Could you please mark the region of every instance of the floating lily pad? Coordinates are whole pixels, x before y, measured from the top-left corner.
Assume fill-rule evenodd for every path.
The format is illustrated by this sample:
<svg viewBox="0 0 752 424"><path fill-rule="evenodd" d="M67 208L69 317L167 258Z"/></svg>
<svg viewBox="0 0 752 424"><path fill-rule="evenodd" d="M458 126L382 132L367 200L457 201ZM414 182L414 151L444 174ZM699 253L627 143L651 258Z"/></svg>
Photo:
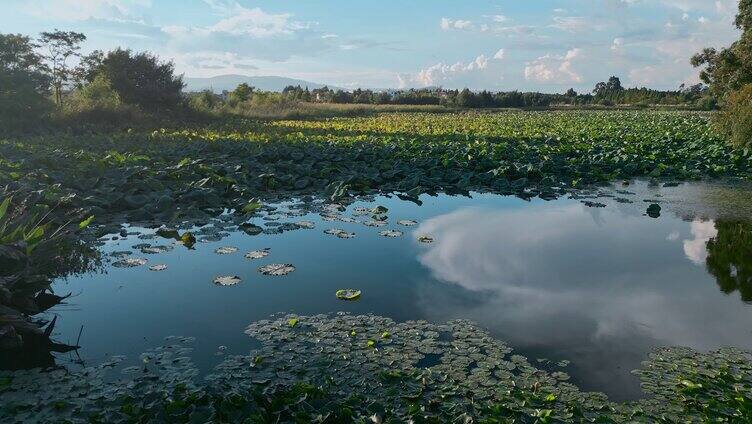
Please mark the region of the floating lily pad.
<svg viewBox="0 0 752 424"><path fill-rule="evenodd" d="M311 221L299 221L294 224L297 224L300 228L305 229L314 229L315 227L315 223Z"/></svg>
<svg viewBox="0 0 752 424"><path fill-rule="evenodd" d="M408 227L417 225L417 222L413 220L400 220L396 222L398 223L397 224L404 226L408 226Z"/></svg>
<svg viewBox="0 0 752 424"><path fill-rule="evenodd" d="M248 252L244 255L245 258L251 260L260 259L266 257L270 254L270 250L271 249L267 248L266 249L256 250Z"/></svg>
<svg viewBox="0 0 752 424"><path fill-rule="evenodd" d="M345 300L355 300L359 299L361 295L361 291L360 290L350 289L341 289L343 290L339 290L336 292L336 296L338 299Z"/></svg>
<svg viewBox="0 0 752 424"><path fill-rule="evenodd" d="M271 264L259 267L258 271L265 275L278 276L283 276L289 274L295 270L295 266L291 264Z"/></svg>
<svg viewBox="0 0 752 424"><path fill-rule="evenodd" d="M384 237L391 238L395 238L400 237L404 234L400 231L396 230L385 230L379 232L379 235Z"/></svg>
<svg viewBox="0 0 752 424"><path fill-rule="evenodd" d="M240 277L236 276L219 276L214 278L213 283L217 285L224 286L232 286L237 284L241 282L242 281Z"/></svg>
<svg viewBox="0 0 752 424"><path fill-rule="evenodd" d="M383 227L387 225L387 222L379 220L369 220L362 223L366 226L373 227Z"/></svg>
<svg viewBox="0 0 752 424"><path fill-rule="evenodd" d="M144 258L124 258L118 261L117 261L112 264L114 267L123 268L128 268L142 266L146 264L148 260Z"/></svg>
<svg viewBox="0 0 752 424"><path fill-rule="evenodd" d="M419 242L429 244L434 242L434 238L432 236L426 235L422 235L418 237L418 240Z"/></svg>
<svg viewBox="0 0 752 424"><path fill-rule="evenodd" d="M661 214L661 206L655 203L654 203L650 205L649 206L646 212L649 217L654 218L659 218Z"/></svg>
<svg viewBox="0 0 752 424"><path fill-rule="evenodd" d="M237 252L239 248L230 246L225 246L227 247L221 247L215 250L215 253L221 255L233 254Z"/></svg>
<svg viewBox="0 0 752 424"><path fill-rule="evenodd" d="M337 236L339 234L345 232L344 230L335 228L332 228L324 230L324 234Z"/></svg>
<svg viewBox="0 0 752 424"><path fill-rule="evenodd" d="M156 264L158 265L153 265L148 268L150 269L148 270L157 272L166 270L169 267L165 264Z"/></svg>
<svg viewBox="0 0 752 424"><path fill-rule="evenodd" d="M354 238L356 235L356 234L352 232L342 231L338 233L335 235L339 238L346 239Z"/></svg>

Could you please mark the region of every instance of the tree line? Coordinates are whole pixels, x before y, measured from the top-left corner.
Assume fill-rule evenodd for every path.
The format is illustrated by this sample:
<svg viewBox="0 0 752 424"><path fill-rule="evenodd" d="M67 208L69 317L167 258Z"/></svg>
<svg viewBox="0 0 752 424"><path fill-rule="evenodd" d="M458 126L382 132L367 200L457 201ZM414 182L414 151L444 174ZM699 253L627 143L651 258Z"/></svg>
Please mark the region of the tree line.
<svg viewBox="0 0 752 424"><path fill-rule="evenodd" d="M118 48L109 52L95 51L84 56L80 51L86 36L81 33L56 30L42 33L37 39L18 34L0 34L0 129L35 126L42 120L72 120L86 122L134 121L149 116L188 116L195 113L240 112L248 108L273 106L281 109L303 103L398 105L436 105L461 108L542 108L554 106L603 106L626 105L636 106L667 105L704 109L722 108L713 121L736 145L749 145L752 137L752 0L740 0L735 24L742 32L741 39L721 51L709 47L691 58L691 63L700 69L701 84L664 91L645 88L625 88L616 75L596 85L590 93L577 93L573 88L562 94L511 91L505 92L458 90L435 88L378 91L359 89L348 91L326 87L312 90L298 86L288 86L280 93L260 92L245 84L219 95L211 92L185 93L183 78L175 73L174 64L150 53Z"/></svg>

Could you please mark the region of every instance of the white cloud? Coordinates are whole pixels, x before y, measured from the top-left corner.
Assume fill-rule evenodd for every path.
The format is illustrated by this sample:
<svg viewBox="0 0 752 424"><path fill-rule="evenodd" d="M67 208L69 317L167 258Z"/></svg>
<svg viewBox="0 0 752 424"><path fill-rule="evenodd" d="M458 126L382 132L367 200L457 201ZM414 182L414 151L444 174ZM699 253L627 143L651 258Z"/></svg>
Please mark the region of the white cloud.
<svg viewBox="0 0 752 424"><path fill-rule="evenodd" d="M89 19L96 19L120 21L135 21L142 22L141 16L138 11L151 6L151 0L31 0L25 4L26 11L33 16L42 19L51 19L67 21L81 21Z"/></svg>
<svg viewBox="0 0 752 424"><path fill-rule="evenodd" d="M468 20L454 20L447 18L442 18L440 22L440 27L446 31L454 29L461 30L473 29L473 22Z"/></svg>
<svg viewBox="0 0 752 424"><path fill-rule="evenodd" d="M557 16L553 18L554 23L550 26L553 28L559 29L563 31L572 32L580 32L597 28L600 28L600 26L592 24L589 20L583 17L576 17L572 16L568 17L561 17Z"/></svg>
<svg viewBox="0 0 752 424"><path fill-rule="evenodd" d="M400 88L415 86L423 87L443 85L447 83L451 85L455 85L459 78L468 76L469 74L480 73L489 69L489 60L486 55L482 54L469 63L457 62L453 64L446 64L441 62L423 69L414 75L406 74L402 74L398 75ZM497 51L496 55L500 54Z"/></svg>
<svg viewBox="0 0 752 424"><path fill-rule="evenodd" d="M524 70L524 75L526 80L549 84L553 83L558 84L583 83L583 77L573 69L573 62L582 57L582 50L578 48L568 50L564 56L552 55L548 55L542 56L527 64Z"/></svg>
<svg viewBox="0 0 752 424"><path fill-rule="evenodd" d="M503 49L499 49L494 55L493 58L496 60L503 60L505 57L505 49L501 48Z"/></svg>

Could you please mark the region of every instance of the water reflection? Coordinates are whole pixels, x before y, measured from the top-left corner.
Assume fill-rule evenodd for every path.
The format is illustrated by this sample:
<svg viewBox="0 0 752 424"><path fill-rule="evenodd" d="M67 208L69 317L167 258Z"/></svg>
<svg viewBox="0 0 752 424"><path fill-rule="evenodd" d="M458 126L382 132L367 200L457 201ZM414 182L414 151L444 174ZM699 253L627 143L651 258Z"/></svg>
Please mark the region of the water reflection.
<svg viewBox="0 0 752 424"><path fill-rule="evenodd" d="M749 232L741 239L738 225L727 226L709 221L686 222L665 216L656 221L608 209L594 210L571 204L555 204L519 210L467 208L436 217L423 223L416 232L432 234L440 241L419 256L420 262L430 270L435 278L470 291L466 296L449 296L429 291L422 293L423 306L428 313L469 317L490 327L499 337L530 353L542 352L573 360L584 388L611 388L616 397L638 396L639 388L629 373L654 346L680 345L703 349L726 345L752 347L748 325L749 311L737 300L715 295L710 276L697 272L697 265L706 263L724 292L739 290L743 298L749 285ZM614 365L621 370L614 376Z"/></svg>
<svg viewBox="0 0 752 424"><path fill-rule="evenodd" d="M747 303L752 303L752 225L744 222L723 222L719 221L715 226L716 231L707 244L707 257L706 262L708 271L715 277L718 285L724 293L731 294L738 291L742 300Z"/></svg>

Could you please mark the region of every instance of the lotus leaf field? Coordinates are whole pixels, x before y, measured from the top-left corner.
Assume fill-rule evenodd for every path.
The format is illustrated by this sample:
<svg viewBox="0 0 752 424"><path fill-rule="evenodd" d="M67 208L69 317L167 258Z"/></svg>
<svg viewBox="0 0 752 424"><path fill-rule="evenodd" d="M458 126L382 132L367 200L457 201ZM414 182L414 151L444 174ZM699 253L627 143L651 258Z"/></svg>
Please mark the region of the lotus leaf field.
<svg viewBox="0 0 752 424"><path fill-rule="evenodd" d="M657 350L635 373L651 398L622 404L612 403L603 394L583 392L569 382L565 361L545 369L536 367L469 321L458 320L439 325L421 321L395 322L390 319L372 315L338 315L297 316L281 315L251 324L245 333L261 342L261 347L248 355L228 357L202 381L190 359L192 338L168 336L165 345L140 355L140 365L123 367L123 357L115 357L101 365L73 373L60 370L45 374L36 370L0 375L0 415L14 418L8 422L48 421L53 422L238 422L257 423L280 422L448 422L519 423L582 422L616 423L637 422L746 422L752 415L752 364L748 353L729 348L704 354L679 348Z"/></svg>
<svg viewBox="0 0 752 424"><path fill-rule="evenodd" d="M160 261L169 251L191 252L204 243L218 243L231 236L266 236L292 232L320 235L348 247L372 236L388 248L410 240L421 248L439 246L450 237L425 229L420 216L392 214L373 199L394 197L421 205L421 195L487 193L553 200L566 195L599 213L614 203L633 203L653 223L662 215L661 199L641 199L624 189L636 179L648 180L650 186L676 187L680 181L701 180L745 181L752 177L752 151L731 149L712 127L709 113L676 111L509 111L505 112L385 113L365 117L316 120L227 120L198 127L100 133L70 132L0 139L0 224L26 221L59 230L51 236L31 225L15 232L26 237L0 246L0 264L18 264L12 275L0 268L0 342L20 323L41 340L51 366L55 364L49 352L73 352L78 346L57 345L49 339L55 324L32 318L64 300L49 288L53 278L92 270L78 263L91 256L101 266L96 247L134 235L138 242L108 253L117 272L142 269L151 276L168 278L178 264ZM379 315L340 313L317 315L278 314L250 324L245 331L257 348L246 355L225 355L226 346L219 347L220 364L207 374L192 362L192 337L167 337L165 345L143 353L136 361L117 355L104 363L63 369L0 371L0 422L239 422L482 423L625 422L752 422L752 353L730 347L703 352L677 347L658 348L636 371L646 398L616 403L603 394L581 390L567 372L568 360L534 364L473 322L462 319L439 323L417 320L397 321ZM291 278L308 278L304 264L288 258L275 246L233 244L211 246L210 257L253 269L255 280L235 269L222 270L205 283L220 293L267 282L282 285ZM326 294L344 308L361 303L369 296L368 286L355 279ZM41 249L33 256L31 241L54 242L58 232L66 234L66 251ZM732 273L716 253L708 262L712 273ZM734 271L723 293L745 292ZM619 181L607 207L599 186ZM57 265L52 273L41 254ZM34 288L20 297L22 285ZM0 225L0 240L9 231ZM2 321L11 311L14 322Z"/></svg>
<svg viewBox="0 0 752 424"><path fill-rule="evenodd" d="M85 208L100 224L116 221L167 223L175 221L202 221L225 208L248 211L258 207L255 199L272 199L322 193L336 201L354 193L395 192L406 199L417 199L418 194L438 192L459 193L475 190L530 197L553 198L577 188L608 181L638 177L672 180L749 176L752 171L752 154L746 150L732 150L711 130L708 114L691 112L548 112L529 112L438 114L383 114L372 117L301 121L240 121L199 128L110 134L52 134L42 137L0 139L0 184L13 192L33 194L34 200L52 207Z"/></svg>

